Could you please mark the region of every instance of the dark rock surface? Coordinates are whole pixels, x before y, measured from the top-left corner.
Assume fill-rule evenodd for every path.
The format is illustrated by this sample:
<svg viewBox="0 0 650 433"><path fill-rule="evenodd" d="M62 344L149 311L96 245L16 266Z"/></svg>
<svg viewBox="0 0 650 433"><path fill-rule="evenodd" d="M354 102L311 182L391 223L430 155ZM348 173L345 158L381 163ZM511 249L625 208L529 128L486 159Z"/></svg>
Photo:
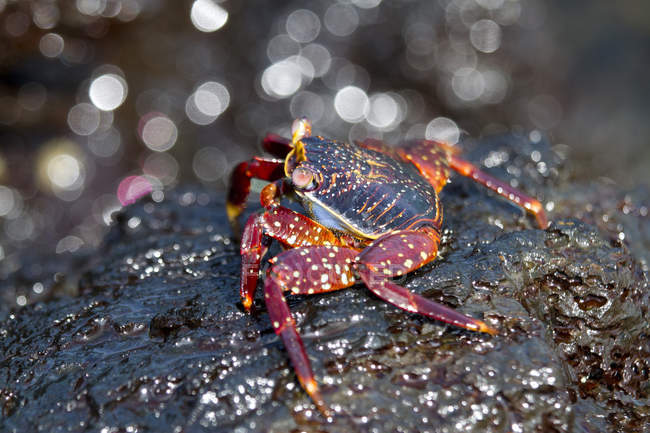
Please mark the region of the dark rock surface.
<svg viewBox="0 0 650 433"><path fill-rule="evenodd" d="M485 320L501 332L496 337L461 330L397 309L377 299L361 286L321 296L289 298L326 401L340 414L330 425L320 416L298 384L283 347L272 330L261 297L256 299L257 313L245 314L238 299L239 248L230 239L221 197L193 187L170 192L163 203L139 202L120 214L102 250L92 253L84 266L61 264L59 280L65 276L69 293L51 292L23 308L0 309L0 431L91 431L114 432L174 431L443 432L556 432L650 431L650 352L647 269L650 248L649 191L622 192L605 180L583 183L572 181L560 150L516 136L466 144L468 159L487 165L491 172L552 204L552 225L546 230L535 229L531 218L457 175L443 192L445 223L439 259L400 282L412 290Z"/></svg>

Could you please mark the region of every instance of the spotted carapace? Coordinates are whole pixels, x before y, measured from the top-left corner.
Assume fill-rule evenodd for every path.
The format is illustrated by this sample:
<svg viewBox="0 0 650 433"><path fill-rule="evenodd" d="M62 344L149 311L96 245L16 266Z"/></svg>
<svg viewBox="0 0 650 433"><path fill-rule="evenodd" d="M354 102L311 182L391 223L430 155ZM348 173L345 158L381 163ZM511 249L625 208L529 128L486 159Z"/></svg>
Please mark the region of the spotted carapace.
<svg viewBox="0 0 650 433"><path fill-rule="evenodd" d="M438 250L443 214L438 194L447 181L450 169L471 178L533 214L541 228L547 227L547 219L540 202L483 172L458 156L455 148L444 143L418 139L392 148L376 140L348 143L311 135L311 124L305 119L297 119L292 126L292 140L271 134L262 142L266 151L284 159L255 158L239 164L233 172L226 210L234 230L239 235L238 219L244 208L253 177L269 181L260 193L263 212L251 215L246 222L241 239L242 264L240 294L246 311L251 308L258 281L261 261L272 239L279 241L287 249L271 259L264 283L264 298L273 327L284 343L300 383L322 414L329 418L332 414L322 397L284 294L313 294L342 289L362 281L375 295L400 308L463 328L495 335L497 331L482 321L468 316L409 291L393 282L393 278L406 274L434 260ZM307 216L282 206L280 200L285 195L295 195L304 205Z"/></svg>

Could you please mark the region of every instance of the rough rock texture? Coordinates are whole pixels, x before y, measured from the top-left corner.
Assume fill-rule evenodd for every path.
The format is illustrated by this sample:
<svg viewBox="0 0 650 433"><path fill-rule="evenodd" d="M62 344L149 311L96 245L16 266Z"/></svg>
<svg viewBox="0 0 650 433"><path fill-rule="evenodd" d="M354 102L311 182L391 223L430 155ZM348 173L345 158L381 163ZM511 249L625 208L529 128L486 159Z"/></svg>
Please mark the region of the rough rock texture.
<svg viewBox="0 0 650 433"><path fill-rule="evenodd" d="M258 295L255 314L244 314L238 298L239 249L230 239L221 197L199 188L177 189L160 204L144 200L119 215L103 249L90 255L85 267L60 265L58 282L67 280L68 294L47 286L49 295L22 308L0 309L0 431L161 431L456 432L556 432L650 431L650 385L647 262L650 248L649 191L621 192L603 179L586 184L570 182L560 149L552 149L546 142L532 143L523 137L511 136L467 144L467 158L487 165L491 172L554 204L548 230L534 229L532 219L465 179L457 177L444 189L445 227L439 259L400 281L412 290L485 320L501 332L495 337L461 330L400 310L377 299L361 286L325 295L289 298L326 401L340 414L329 424L320 416L298 384L283 347L271 328L262 300ZM29 281L14 279L14 284L31 285Z"/></svg>

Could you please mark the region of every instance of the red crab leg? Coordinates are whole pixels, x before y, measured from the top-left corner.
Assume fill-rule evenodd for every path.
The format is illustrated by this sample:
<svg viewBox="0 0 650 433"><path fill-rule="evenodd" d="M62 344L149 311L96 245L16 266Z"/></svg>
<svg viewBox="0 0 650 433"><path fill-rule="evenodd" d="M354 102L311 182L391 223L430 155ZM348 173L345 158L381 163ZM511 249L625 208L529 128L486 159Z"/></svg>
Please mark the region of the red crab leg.
<svg viewBox="0 0 650 433"><path fill-rule="evenodd" d="M447 181L450 168L462 175L469 177L534 215L540 227L545 229L548 225L548 221L542 205L539 201L525 194L502 181L493 177L479 169L471 163L456 156L459 151L452 146L442 143L426 140L419 140L405 143L398 148L398 153L405 159L413 163L435 188L439 192Z"/></svg>
<svg viewBox="0 0 650 433"><path fill-rule="evenodd" d="M273 155L281 158L285 158L288 153L293 149L292 141L286 138L275 134L269 133L264 137L262 144L265 150Z"/></svg>
<svg viewBox="0 0 650 433"><path fill-rule="evenodd" d="M485 173L469 162L452 155L450 159L450 167L464 176L470 177L475 181L485 186L510 201L523 208L534 215L539 226L544 230L548 225L548 220L542 205L539 201L510 186L510 185Z"/></svg>
<svg viewBox="0 0 650 433"><path fill-rule="evenodd" d="M288 247L297 247L311 245L340 245L339 240L330 230L305 216L279 205L279 197L285 192L287 185L282 181L277 181L264 187L260 195L262 205L267 209L264 213L250 216L244 230L240 250L242 261L240 288L240 295L244 306L247 311L251 308L259 276L260 263L267 249L265 242L265 236L278 240Z"/></svg>
<svg viewBox="0 0 650 433"><path fill-rule="evenodd" d="M301 385L310 396L320 411L327 417L330 413L321 396L303 345L282 292L290 292L294 294L311 294L327 292L348 287L356 283L355 270L359 274L369 288L381 298L407 311L416 312L468 329L495 334L494 330L481 321L468 317L449 308L412 293L390 281L390 277L404 274L434 259L436 255L439 238L434 230L423 229L423 231L407 231L385 236L374 242L360 254L355 249L336 246L311 246L288 250L269 260L272 264L265 282L265 300L275 333L282 338Z"/></svg>
<svg viewBox="0 0 650 433"><path fill-rule="evenodd" d="M259 277L259 272L261 260L267 250L263 230L263 215L257 214L253 214L248 219L243 232L240 249L242 265L241 264L240 294L244 308L249 311L252 305L255 291Z"/></svg>
<svg viewBox="0 0 650 433"><path fill-rule="evenodd" d="M226 206L227 214L235 235L239 234L238 218L245 208L246 200L250 191L251 179L256 178L272 181L282 178L284 175L284 171L283 167L284 161L275 159L268 159L256 157L248 161L242 162L236 167L231 176L230 187Z"/></svg>
<svg viewBox="0 0 650 433"><path fill-rule="evenodd" d="M300 383L322 414L327 417L331 417L331 412L322 398L301 339L296 329L296 325L282 292L287 291L306 294L318 293L340 289L353 285L355 281L352 266L354 257L358 254L356 250L331 246L314 246L288 250L271 259L272 266L268 273L264 289L265 299L269 315L275 332L282 339Z"/></svg>
<svg viewBox="0 0 650 433"><path fill-rule="evenodd" d="M460 327L475 331L485 332L493 335L498 332L480 320L469 317L450 308L427 299L393 283L389 278L402 275L422 266L435 258L440 239L438 234L432 229L424 228L417 231L405 231L383 236L372 243L357 256L356 261L358 274L370 290L381 298L394 305L407 311L414 312Z"/></svg>
<svg viewBox="0 0 650 433"><path fill-rule="evenodd" d="M297 331L295 321L291 315L290 311L282 293L282 289L272 278L268 278L264 287L265 299L269 315L271 321L275 332L282 340L291 360L294 369L301 385L311 398L320 412L326 417L330 417L331 413L321 396L319 388L316 382L307 356L301 339Z"/></svg>

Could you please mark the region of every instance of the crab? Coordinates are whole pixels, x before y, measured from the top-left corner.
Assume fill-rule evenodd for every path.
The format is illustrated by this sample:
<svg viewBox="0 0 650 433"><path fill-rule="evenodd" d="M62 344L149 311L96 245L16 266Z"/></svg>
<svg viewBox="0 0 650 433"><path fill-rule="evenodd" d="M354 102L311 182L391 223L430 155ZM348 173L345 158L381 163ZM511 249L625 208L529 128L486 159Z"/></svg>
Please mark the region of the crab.
<svg viewBox="0 0 650 433"><path fill-rule="evenodd" d="M273 238L286 249L271 259L264 283L264 298L273 329L283 342L300 383L320 412L328 418L333 414L323 399L284 294L309 295L343 289L361 282L378 297L401 309L470 330L494 335L498 332L483 321L467 316L397 285L393 280L425 265L437 257L443 214L438 194L447 181L451 170L469 177L531 213L541 228L547 228L548 221L541 203L482 171L469 162L459 157L457 147L430 140L414 140L392 148L375 139L349 143L311 135L311 124L306 118L294 120L291 140L270 133L263 141L264 149L281 159L256 157L237 166L232 175L226 211L235 233L239 233L238 220L244 209L253 177L269 181L259 195L264 212L253 214L248 218L241 236L241 252L242 260L240 294L244 308L250 312L258 282L261 262ZM301 201L309 217L281 205L281 197L292 195Z"/></svg>

